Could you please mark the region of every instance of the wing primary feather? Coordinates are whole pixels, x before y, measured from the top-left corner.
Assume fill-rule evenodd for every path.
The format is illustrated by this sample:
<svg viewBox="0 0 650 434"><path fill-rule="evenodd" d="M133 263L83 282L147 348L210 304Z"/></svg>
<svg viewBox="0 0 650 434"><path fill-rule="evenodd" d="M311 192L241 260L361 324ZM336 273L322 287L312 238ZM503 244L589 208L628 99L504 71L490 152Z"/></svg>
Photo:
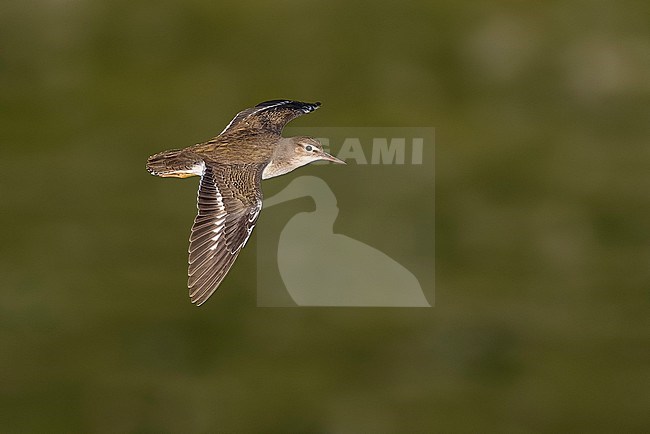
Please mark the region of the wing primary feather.
<svg viewBox="0 0 650 434"><path fill-rule="evenodd" d="M237 132L245 131L258 133L265 132L274 136L279 136L282 130L286 124L297 117L311 112L319 108L321 104L320 102L310 103L291 100L269 100L261 103L251 108L246 109L240 112L235 116L221 133L221 135L226 135Z"/></svg>

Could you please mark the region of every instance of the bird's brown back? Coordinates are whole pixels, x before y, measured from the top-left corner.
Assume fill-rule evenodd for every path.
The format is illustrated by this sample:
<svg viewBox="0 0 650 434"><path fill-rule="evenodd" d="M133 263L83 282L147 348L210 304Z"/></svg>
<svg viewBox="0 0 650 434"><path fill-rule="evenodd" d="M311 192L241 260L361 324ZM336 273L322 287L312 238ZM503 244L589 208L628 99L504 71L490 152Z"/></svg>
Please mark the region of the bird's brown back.
<svg viewBox="0 0 650 434"><path fill-rule="evenodd" d="M250 130L238 130L228 134L222 134L206 142L189 147L186 150L202 157L208 161L212 161L222 164L261 164L268 163L271 159L274 149L281 137L275 135L255 132Z"/></svg>

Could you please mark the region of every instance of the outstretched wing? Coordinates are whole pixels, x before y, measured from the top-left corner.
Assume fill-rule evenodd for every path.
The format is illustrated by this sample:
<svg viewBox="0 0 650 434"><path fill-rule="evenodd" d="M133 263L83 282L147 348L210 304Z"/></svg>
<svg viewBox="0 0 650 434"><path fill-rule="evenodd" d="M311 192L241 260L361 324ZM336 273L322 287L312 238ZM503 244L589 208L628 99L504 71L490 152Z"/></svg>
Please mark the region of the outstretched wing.
<svg viewBox="0 0 650 434"><path fill-rule="evenodd" d="M262 197L260 185L262 168L256 165L216 165L206 163L201 178L197 202L198 212L191 230L189 253L188 284L191 302L201 305L215 292L251 235L262 206Z"/></svg>
<svg viewBox="0 0 650 434"><path fill-rule="evenodd" d="M254 107L246 109L237 114L221 133L221 135L225 135L243 130L263 130L273 134L280 135L285 125L289 122L297 117L311 112L315 110L321 105L320 102L309 103L287 100L273 100L260 103Z"/></svg>

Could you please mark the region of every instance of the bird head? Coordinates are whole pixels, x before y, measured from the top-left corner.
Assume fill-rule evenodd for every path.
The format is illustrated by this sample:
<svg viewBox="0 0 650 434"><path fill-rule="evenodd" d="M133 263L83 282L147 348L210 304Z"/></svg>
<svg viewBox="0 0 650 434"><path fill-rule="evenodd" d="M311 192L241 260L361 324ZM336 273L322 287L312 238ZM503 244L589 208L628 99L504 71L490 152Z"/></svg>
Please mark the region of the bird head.
<svg viewBox="0 0 650 434"><path fill-rule="evenodd" d="M278 144L271 160L264 170L262 175L262 179L266 179L282 175L315 161L328 161L340 164L346 164L345 162L325 152L320 142L313 138L304 136L297 137L282 138Z"/></svg>
<svg viewBox="0 0 650 434"><path fill-rule="evenodd" d="M344 161L337 158L324 151L320 142L312 137L300 136L298 137L293 137L291 141L293 145L293 154L291 159L296 166L299 167L315 161L323 160L339 164L346 164Z"/></svg>

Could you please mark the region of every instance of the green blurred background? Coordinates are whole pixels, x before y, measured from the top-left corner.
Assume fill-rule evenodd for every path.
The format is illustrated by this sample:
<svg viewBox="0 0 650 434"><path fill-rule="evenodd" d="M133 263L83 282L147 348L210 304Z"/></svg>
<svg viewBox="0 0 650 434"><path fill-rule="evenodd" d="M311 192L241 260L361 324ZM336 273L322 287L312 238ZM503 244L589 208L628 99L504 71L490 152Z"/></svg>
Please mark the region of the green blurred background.
<svg viewBox="0 0 650 434"><path fill-rule="evenodd" d="M277 2L14 0L0 6L0 234L0 432L471 432L648 431L650 427L650 321L648 313L650 278L650 146L650 3L638 1L472 2L430 1L409 2L281 1ZM436 307L429 309L255 308L255 240L247 247L219 292L202 309L190 305L185 287L187 236L195 210L196 180L165 180L148 176L143 166L148 154L201 141L218 133L237 110L274 97L323 101L323 108L291 126L436 126ZM364 240L364 229L404 224L412 237L393 237L376 247L427 261L433 248L416 242L433 237L434 223L423 207L433 199L433 183L410 185L379 172L383 195L364 197L369 167L349 165L344 169L317 165L269 182L268 191L275 192L300 173L326 177L342 202L339 231Z"/></svg>

